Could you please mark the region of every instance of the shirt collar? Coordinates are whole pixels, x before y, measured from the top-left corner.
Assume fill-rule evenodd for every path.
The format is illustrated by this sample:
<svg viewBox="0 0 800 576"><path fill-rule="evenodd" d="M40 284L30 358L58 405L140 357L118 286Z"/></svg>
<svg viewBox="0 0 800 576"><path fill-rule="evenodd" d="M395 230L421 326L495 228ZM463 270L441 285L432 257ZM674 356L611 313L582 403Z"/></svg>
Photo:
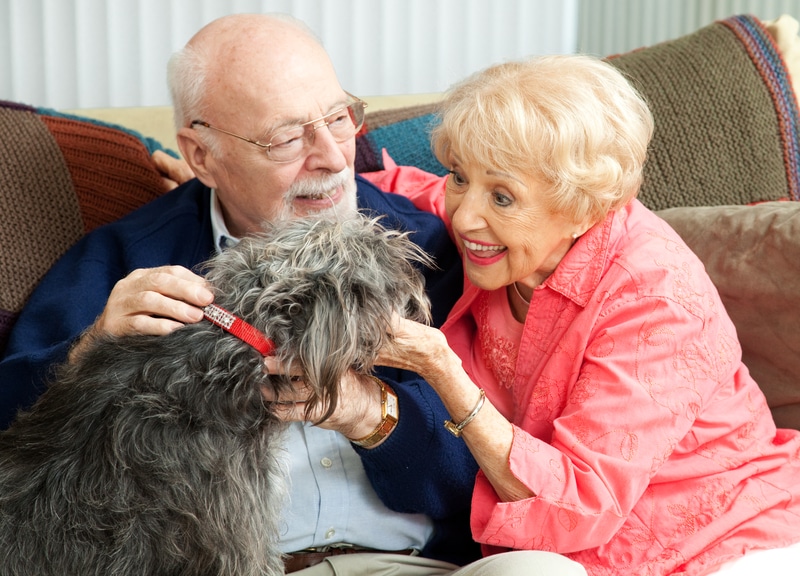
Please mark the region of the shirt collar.
<svg viewBox="0 0 800 576"><path fill-rule="evenodd" d="M226 225L215 189L211 189L210 200L210 205L211 225L215 248L218 252L225 248L238 244L239 240L230 233Z"/></svg>
<svg viewBox="0 0 800 576"><path fill-rule="evenodd" d="M615 244L626 234L625 230L632 210L639 212L642 207L635 198L631 203L615 211L609 212L605 220L593 226L579 239L562 260L552 275L543 282L541 287L547 286L582 306L586 305L589 299L597 290L608 265L608 260Z"/></svg>

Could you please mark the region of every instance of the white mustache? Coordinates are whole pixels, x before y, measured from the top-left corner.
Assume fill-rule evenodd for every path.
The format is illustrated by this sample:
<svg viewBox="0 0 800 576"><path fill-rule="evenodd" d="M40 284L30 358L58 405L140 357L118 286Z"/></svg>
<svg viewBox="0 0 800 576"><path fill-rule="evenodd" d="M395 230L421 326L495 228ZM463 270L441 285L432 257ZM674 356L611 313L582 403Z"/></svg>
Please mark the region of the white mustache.
<svg viewBox="0 0 800 576"><path fill-rule="evenodd" d="M354 178L349 168L346 168L338 173L312 179L308 179L293 183L290 187L287 194L289 202L298 197L320 197L325 196L330 198L331 192L339 187L345 187L348 182Z"/></svg>

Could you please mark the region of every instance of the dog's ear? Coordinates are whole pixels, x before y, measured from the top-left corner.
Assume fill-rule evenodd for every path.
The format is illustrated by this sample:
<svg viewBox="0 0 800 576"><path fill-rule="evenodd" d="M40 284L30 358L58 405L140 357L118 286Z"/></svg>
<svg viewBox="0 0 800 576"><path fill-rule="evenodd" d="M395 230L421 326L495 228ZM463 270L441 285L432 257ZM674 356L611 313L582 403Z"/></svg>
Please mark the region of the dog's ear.
<svg viewBox="0 0 800 576"><path fill-rule="evenodd" d="M308 403L309 412L319 403L325 407L321 420L325 420L333 413L339 400L339 384L346 372L352 368L353 360L361 353L358 335L361 317L348 302L349 296L340 284L342 278L327 273L317 275L303 307L304 328L296 332L293 343L299 363L302 367L306 383L316 395Z"/></svg>
<svg viewBox="0 0 800 576"><path fill-rule="evenodd" d="M303 281L309 288L302 303L304 326L296 326L298 343L296 352L306 374L306 381L324 406L326 417L332 413L338 401L339 382L349 369L362 374L371 374L379 351L389 338L389 327L394 313L424 321L428 318L429 306L421 276L412 263L416 261L425 261L425 257L406 235L385 229L375 220L361 217L338 223L319 224L309 231L304 249L312 246L325 247L327 257L321 260L317 255L296 259L307 267Z"/></svg>

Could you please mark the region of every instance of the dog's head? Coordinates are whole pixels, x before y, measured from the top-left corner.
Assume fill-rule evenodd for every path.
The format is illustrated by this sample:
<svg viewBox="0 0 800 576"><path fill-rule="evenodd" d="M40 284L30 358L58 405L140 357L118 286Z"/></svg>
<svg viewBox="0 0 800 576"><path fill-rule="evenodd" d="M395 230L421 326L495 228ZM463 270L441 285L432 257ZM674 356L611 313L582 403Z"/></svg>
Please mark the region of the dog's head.
<svg viewBox="0 0 800 576"><path fill-rule="evenodd" d="M359 215L343 221L320 219L301 219L269 225L264 233L244 239L235 247L225 250L207 263L207 278L214 288L216 304L255 327L274 343L273 354L286 369L294 365L302 370L303 378L316 395L309 401L309 408L323 401L328 417L336 406L339 379L350 369L365 374L371 373L378 350L390 338L388 330L393 313L420 321L429 321L429 304L418 265L432 265L428 256L412 243L407 234L386 230L376 220ZM273 376L268 380L278 393L288 385L288 377Z"/></svg>

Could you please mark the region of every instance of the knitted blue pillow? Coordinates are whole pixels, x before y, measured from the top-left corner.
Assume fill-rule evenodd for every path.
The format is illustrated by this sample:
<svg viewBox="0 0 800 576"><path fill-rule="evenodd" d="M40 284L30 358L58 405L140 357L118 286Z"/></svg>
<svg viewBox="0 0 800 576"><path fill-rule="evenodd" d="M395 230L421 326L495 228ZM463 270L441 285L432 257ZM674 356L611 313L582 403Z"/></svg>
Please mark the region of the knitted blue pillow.
<svg viewBox="0 0 800 576"><path fill-rule="evenodd" d="M443 176L447 171L438 161L431 150L430 139L431 130L438 120L434 112L434 105L424 104L398 109L368 113L364 129L357 139L356 172L376 171L384 169L382 154L384 148L398 165L415 166L425 171Z"/></svg>

